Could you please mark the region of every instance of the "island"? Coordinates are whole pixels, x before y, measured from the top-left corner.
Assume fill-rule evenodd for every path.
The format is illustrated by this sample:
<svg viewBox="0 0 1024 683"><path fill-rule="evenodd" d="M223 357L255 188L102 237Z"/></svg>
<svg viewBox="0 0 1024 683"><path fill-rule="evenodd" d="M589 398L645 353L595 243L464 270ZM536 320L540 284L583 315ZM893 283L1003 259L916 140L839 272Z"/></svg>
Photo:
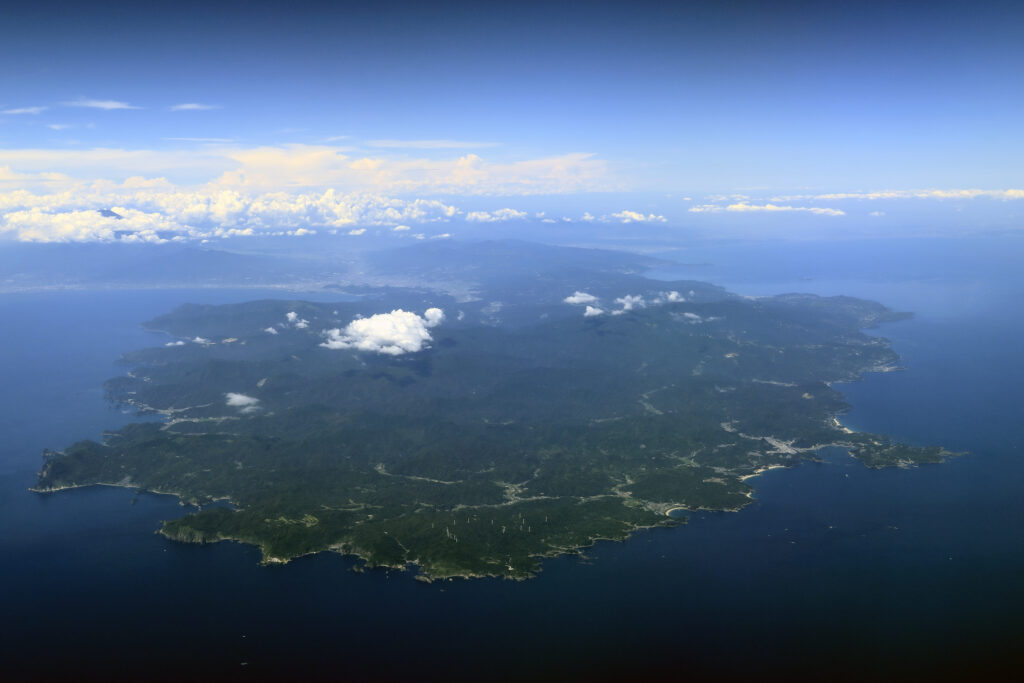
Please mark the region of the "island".
<svg viewBox="0 0 1024 683"><path fill-rule="evenodd" d="M831 384L897 368L898 358L887 340L862 330L908 317L872 301L793 294L759 298L743 297L702 282L650 280L644 258L604 252L493 243L447 252L430 247L401 254L420 269L390 265L417 282L338 285L339 302L264 300L221 306L186 305L147 323L168 336L164 345L125 354L126 374L105 383L110 400L165 419L140 423L44 455L36 492L103 484L176 495L194 510L163 523L160 533L177 541L204 543L232 540L260 547L264 563L282 563L312 553L334 551L362 559L358 567L411 569L423 581L460 577L532 578L546 557L578 552L601 539L622 540L640 528L685 524L687 510L739 510L753 500L752 476L814 458L825 446L840 446L872 468L939 462L954 454L936 446L920 447L843 428L838 418L849 408Z"/></svg>

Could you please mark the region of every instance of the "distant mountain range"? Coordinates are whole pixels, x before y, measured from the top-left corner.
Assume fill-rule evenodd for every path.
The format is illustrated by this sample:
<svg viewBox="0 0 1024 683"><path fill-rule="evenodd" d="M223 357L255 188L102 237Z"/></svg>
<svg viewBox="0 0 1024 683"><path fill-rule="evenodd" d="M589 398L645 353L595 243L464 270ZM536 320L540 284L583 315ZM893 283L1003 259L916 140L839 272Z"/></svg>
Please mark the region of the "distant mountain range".
<svg viewBox="0 0 1024 683"><path fill-rule="evenodd" d="M547 275L574 272L632 275L666 262L649 257L612 251L539 245L513 240L474 242L428 242L370 252L359 251L324 237L322 243L305 240L302 252L283 249L281 243L263 241L245 244L265 251L233 251L189 244L74 243L0 243L0 292L58 289L181 287L279 287L295 289L342 288L361 285L413 287L444 290L467 298L507 281L529 282L531 276L542 290ZM111 209L100 209L102 216L121 218Z"/></svg>

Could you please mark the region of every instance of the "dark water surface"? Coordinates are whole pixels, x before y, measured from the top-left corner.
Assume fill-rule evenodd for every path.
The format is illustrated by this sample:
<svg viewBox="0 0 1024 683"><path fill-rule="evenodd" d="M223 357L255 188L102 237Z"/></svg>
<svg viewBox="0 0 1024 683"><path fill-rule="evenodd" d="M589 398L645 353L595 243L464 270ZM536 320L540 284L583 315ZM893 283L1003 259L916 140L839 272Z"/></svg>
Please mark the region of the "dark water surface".
<svg viewBox="0 0 1024 683"><path fill-rule="evenodd" d="M153 533L161 520L183 513L174 499L103 487L43 495L29 493L41 450L99 434L133 419L104 404L100 384L123 369L112 363L122 351L165 341L137 324L186 301L227 302L265 296L254 292L73 292L1 296L3 374L0 384L0 596L0 670L18 678L105 673L115 677L254 678L317 675L346 679L585 677L772 678L781 674L820 679L988 676L1024 662L1015 649L1024 631L1024 520L1020 341L1024 323L1014 304L1024 292L1024 277L1007 263L922 261L919 248L903 244L907 265L894 254L865 274L836 247L818 247L778 248L771 266L765 266L768 250L721 252L706 272L661 275L707 279L748 295L797 290L869 296L920 315L873 331L891 338L908 371L871 375L859 383L838 385L853 406L844 423L918 443L936 443L971 454L942 465L906 470L869 471L840 452L825 453L824 462L769 472L756 479L757 502L740 513L697 513L683 529L643 531L626 543L599 543L584 559L560 558L546 562L539 578L523 583L489 580L420 584L401 572L351 572L354 562L332 554L303 558L283 567L259 567L257 550L236 544L197 546L173 543ZM964 251L941 242L934 250Z"/></svg>

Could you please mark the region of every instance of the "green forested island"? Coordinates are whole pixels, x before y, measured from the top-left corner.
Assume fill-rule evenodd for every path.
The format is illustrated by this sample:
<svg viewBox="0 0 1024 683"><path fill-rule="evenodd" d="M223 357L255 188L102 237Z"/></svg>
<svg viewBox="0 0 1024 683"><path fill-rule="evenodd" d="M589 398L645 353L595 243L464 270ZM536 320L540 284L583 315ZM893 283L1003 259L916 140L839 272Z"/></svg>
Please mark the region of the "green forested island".
<svg viewBox="0 0 1024 683"><path fill-rule="evenodd" d="M797 294L748 299L697 281L660 282L642 277L649 260L608 252L493 243L466 248L404 250L374 272L398 269L421 286L340 286L338 303L266 300L226 306L185 305L147 324L169 335L166 345L125 354L128 373L105 384L111 400L166 419L140 423L45 455L36 491L106 483L177 495L199 509L164 523L161 534L190 543L235 540L260 546L265 562L279 562L328 549L360 557L368 567L416 568L422 579L482 576L528 578L540 570L540 558L577 551L599 539L623 539L636 529L686 521L676 510L736 510L751 501L750 477L768 468L792 466L828 445L840 445L871 468L939 461L952 454L938 447L916 447L844 429L835 418L848 408L830 383L896 368L897 358L886 340L860 330L905 317L871 301Z"/></svg>

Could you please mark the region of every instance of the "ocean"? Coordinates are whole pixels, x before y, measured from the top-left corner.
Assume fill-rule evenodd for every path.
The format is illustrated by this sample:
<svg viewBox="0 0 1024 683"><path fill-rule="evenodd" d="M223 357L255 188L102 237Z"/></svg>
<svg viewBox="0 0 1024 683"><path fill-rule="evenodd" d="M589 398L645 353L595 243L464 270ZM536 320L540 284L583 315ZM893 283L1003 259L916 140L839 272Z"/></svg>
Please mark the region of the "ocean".
<svg viewBox="0 0 1024 683"><path fill-rule="evenodd" d="M1024 632L1024 518L1020 341L1024 336L1024 278L1011 257L1024 252L1019 238L754 245L708 245L667 255L691 266L659 270L653 277L705 279L751 297L791 291L864 296L917 315L870 331L891 339L906 371L867 375L861 382L837 385L852 406L842 423L919 444L935 443L968 454L943 464L904 470L869 470L835 449L820 461L754 478L756 502L738 513L694 513L684 528L642 531L625 543L600 542L583 556L549 559L539 577L525 582L485 580L420 583L400 571L353 572L356 562L330 553L300 559L282 567L260 567L258 550L229 542L205 547L173 543L154 533L160 521L183 513L175 498L100 487L43 495L29 493L43 448L58 448L135 420L103 402L102 381L123 371L115 362L121 352L164 342L138 324L184 302L217 303L265 297L330 299L329 295L225 290L72 291L0 295L4 380L0 385L0 581L4 618L0 622L0 672L6 680L60 676L250 678L317 676L350 679L583 677L601 679L667 676L700 680L774 677L830 679L984 676L1024 663L1017 644Z"/></svg>

